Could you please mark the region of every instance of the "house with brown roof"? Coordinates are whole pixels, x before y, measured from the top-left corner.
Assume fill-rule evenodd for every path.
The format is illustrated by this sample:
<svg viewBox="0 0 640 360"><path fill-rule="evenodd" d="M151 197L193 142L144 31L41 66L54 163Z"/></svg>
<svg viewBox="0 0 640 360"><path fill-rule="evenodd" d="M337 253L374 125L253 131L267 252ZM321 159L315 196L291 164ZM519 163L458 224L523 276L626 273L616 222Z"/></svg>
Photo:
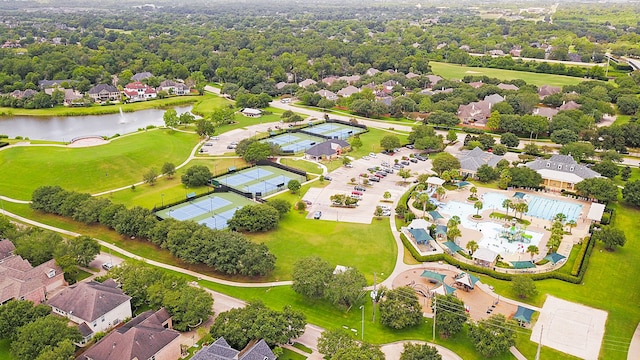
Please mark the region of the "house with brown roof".
<svg viewBox="0 0 640 360"><path fill-rule="evenodd" d="M432 86L436 84L440 81L444 79L443 78L437 75L428 75L425 77L427 77L431 86Z"/></svg>
<svg viewBox="0 0 640 360"><path fill-rule="evenodd" d="M277 358L263 339L251 342L241 351L234 349L229 345L223 337L221 337L210 345L204 347L193 356L191 360L274 360Z"/></svg>
<svg viewBox="0 0 640 360"><path fill-rule="evenodd" d="M563 110L576 110L580 108L581 106L581 105L572 100L568 102L563 102L563 103L559 108L558 106L558 110L562 111Z"/></svg>
<svg viewBox="0 0 640 360"><path fill-rule="evenodd" d="M322 89L315 93L328 100L335 101L338 99L338 96L334 93L328 90Z"/></svg>
<svg viewBox="0 0 640 360"><path fill-rule="evenodd" d="M311 79L305 79L305 80L299 83L298 85L303 88L307 88L308 86L313 85L317 83L315 80Z"/></svg>
<svg viewBox="0 0 640 360"><path fill-rule="evenodd" d="M354 94L360 92L360 88L359 90L357 87L350 85L342 89L337 92L337 95L344 97L349 97Z"/></svg>
<svg viewBox="0 0 640 360"><path fill-rule="evenodd" d="M459 106L457 114L460 120L464 123L475 123L481 125L485 124L491 113L492 102L482 100L484 101L473 102L466 105L461 105Z"/></svg>
<svg viewBox="0 0 640 360"><path fill-rule="evenodd" d="M163 308L155 312L151 310L142 313L109 334L76 359L77 360L175 360L181 357L180 340L180 334L172 328L171 318L168 312Z"/></svg>
<svg viewBox="0 0 640 360"><path fill-rule="evenodd" d="M36 304L43 303L46 299L48 293L64 285L65 285L64 274L61 268L55 264L53 259L34 267L29 262L18 255L12 255L14 248L9 240L2 240L2 252L9 255L0 260L0 305L12 300L26 300L34 302Z"/></svg>
<svg viewBox="0 0 640 360"><path fill-rule="evenodd" d="M547 117L547 119L551 120L559 111L557 109L544 107L535 107L532 112L532 115L537 115Z"/></svg>
<svg viewBox="0 0 640 360"><path fill-rule="evenodd" d="M418 77L419 77L421 76L412 72L410 72L405 75L405 77L408 79L412 79Z"/></svg>
<svg viewBox="0 0 640 360"><path fill-rule="evenodd" d="M315 145L305 151L305 158L313 160L328 160L333 159L338 157L350 148L350 144L344 140L336 139L331 139Z"/></svg>
<svg viewBox="0 0 640 360"><path fill-rule="evenodd" d="M474 88L479 88L485 84L481 81L476 81L478 82L470 82L469 85Z"/></svg>
<svg viewBox="0 0 640 360"><path fill-rule="evenodd" d="M331 86L334 82L339 80L339 78L335 76L330 76L323 78L321 81L326 84L326 85Z"/></svg>
<svg viewBox="0 0 640 360"><path fill-rule="evenodd" d="M60 91L64 93L64 98L63 103L67 106L71 105L75 102L81 101L83 98L82 94L77 91L73 89L69 89L56 87L54 88L50 87L45 89L44 90L46 94L51 95L56 91Z"/></svg>
<svg viewBox="0 0 640 360"><path fill-rule="evenodd" d="M12 256L14 251L15 251L15 247L13 243L9 240L5 239L0 241L0 262L6 258Z"/></svg>
<svg viewBox="0 0 640 360"><path fill-rule="evenodd" d="M497 85L497 87L503 90L510 90L515 91L519 90L519 87L515 86L517 85L501 83Z"/></svg>
<svg viewBox="0 0 640 360"><path fill-rule="evenodd" d="M538 90L538 94L541 100L547 96L562 92L561 91L561 88L557 86L543 85Z"/></svg>
<svg viewBox="0 0 640 360"><path fill-rule="evenodd" d="M380 72L380 71L374 68L369 68L365 73L365 75L369 76L373 76L378 73Z"/></svg>
<svg viewBox="0 0 640 360"><path fill-rule="evenodd" d="M120 99L120 93L116 87L112 85L106 84L98 84L90 89L88 92L89 97L90 97L96 101L107 101L111 100L111 101Z"/></svg>
<svg viewBox="0 0 640 360"><path fill-rule="evenodd" d="M350 86L351 85L360 80L361 76L359 75L352 75L350 76L342 76L338 79L341 80L343 80L347 82Z"/></svg>
<svg viewBox="0 0 640 360"><path fill-rule="evenodd" d="M118 288L115 280L109 279L102 283L92 281L87 283L83 282L75 284L63 290L48 301L48 305L52 307L53 313L66 317L71 321L77 324L84 339L78 345L83 346L98 332L105 332L119 324L126 319L131 318L132 314L130 302L131 298Z"/></svg>

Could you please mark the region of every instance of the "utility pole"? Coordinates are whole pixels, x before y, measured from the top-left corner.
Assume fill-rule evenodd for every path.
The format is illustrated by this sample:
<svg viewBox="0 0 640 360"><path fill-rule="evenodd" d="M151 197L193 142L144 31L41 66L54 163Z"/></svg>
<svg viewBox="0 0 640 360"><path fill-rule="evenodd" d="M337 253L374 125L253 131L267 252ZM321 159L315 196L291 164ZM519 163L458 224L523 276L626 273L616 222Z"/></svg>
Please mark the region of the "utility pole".
<svg viewBox="0 0 640 360"><path fill-rule="evenodd" d="M433 305L434 309L433 316L433 337L432 342L435 343L436 324L437 303L437 296L434 296L434 301Z"/></svg>
<svg viewBox="0 0 640 360"><path fill-rule="evenodd" d="M360 307L362 315L361 316L361 338L363 342L364 340L364 305L361 305Z"/></svg>

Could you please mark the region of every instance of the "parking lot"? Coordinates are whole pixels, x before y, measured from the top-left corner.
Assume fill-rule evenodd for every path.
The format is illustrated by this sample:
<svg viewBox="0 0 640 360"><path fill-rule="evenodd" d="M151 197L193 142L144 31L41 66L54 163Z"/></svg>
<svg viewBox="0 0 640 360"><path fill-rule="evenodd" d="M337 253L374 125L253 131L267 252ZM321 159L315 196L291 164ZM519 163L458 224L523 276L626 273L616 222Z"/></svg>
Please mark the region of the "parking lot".
<svg viewBox="0 0 640 360"><path fill-rule="evenodd" d="M384 162L394 165L394 161L415 152L405 148L401 148L399 153L392 155L376 154L376 158L364 159L359 159L352 162L353 168L341 167L330 173L332 180L325 188L310 188L303 198L310 202L308 218L312 220L317 210L322 212L321 220L352 222L370 224L377 205L388 205L391 209L391 215L395 210L395 204L399 198L409 187L418 174L431 173L431 160L419 161L406 166L411 171L413 176L405 181L398 175L398 171L394 169L394 173L380 179L380 182L371 182L367 185L358 206L354 208L332 207L330 197L339 193L350 195L354 190L355 184L350 184L350 179L355 178L360 185L363 178L358 175L362 173L369 173L368 168L379 166ZM393 203L381 202L386 191L390 192Z"/></svg>

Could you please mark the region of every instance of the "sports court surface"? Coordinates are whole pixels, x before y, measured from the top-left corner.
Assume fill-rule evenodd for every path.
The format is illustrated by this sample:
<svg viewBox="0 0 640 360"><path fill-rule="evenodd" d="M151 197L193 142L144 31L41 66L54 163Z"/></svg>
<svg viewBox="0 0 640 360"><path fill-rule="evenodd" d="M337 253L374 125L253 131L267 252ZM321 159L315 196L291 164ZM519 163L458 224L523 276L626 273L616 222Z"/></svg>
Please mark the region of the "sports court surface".
<svg viewBox="0 0 640 360"><path fill-rule="evenodd" d="M607 312L550 296L547 296L538 320L532 329L531 341L539 343L541 330L542 332L541 344L586 360L597 360L599 355L604 334Z"/></svg>
<svg viewBox="0 0 640 360"><path fill-rule="evenodd" d="M261 141L267 143L274 143L280 146L282 150L290 152L301 152L305 151L315 145L323 142L326 140L324 138L302 133L294 132L278 135Z"/></svg>
<svg viewBox="0 0 640 360"><path fill-rule="evenodd" d="M338 123L323 123L316 125L312 125L303 129L304 131L320 135L327 136L331 138L344 140L354 135L364 132L365 130L360 128L342 124Z"/></svg>
<svg viewBox="0 0 640 360"><path fill-rule="evenodd" d="M227 174L214 179L220 183L241 191L251 193L255 196L265 196L287 188L287 185L290 180L297 180L301 183L307 180L305 177L285 170L270 166L258 166Z"/></svg>
<svg viewBox="0 0 640 360"><path fill-rule="evenodd" d="M189 220L205 225L213 229L222 229L227 227L227 220L231 218L236 210L244 206L254 204L252 201L240 195L228 191L223 193L215 193L161 210L156 212L156 215L163 219L171 218L182 221Z"/></svg>

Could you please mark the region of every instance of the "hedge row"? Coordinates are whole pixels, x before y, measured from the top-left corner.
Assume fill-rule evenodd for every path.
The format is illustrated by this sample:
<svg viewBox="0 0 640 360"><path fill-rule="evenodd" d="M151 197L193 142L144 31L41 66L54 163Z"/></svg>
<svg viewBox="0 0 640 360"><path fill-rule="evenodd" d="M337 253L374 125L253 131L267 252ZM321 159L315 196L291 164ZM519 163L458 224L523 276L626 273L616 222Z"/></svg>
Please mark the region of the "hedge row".
<svg viewBox="0 0 640 360"><path fill-rule="evenodd" d="M10 145L9 144L8 142L0 142L0 148Z"/></svg>

